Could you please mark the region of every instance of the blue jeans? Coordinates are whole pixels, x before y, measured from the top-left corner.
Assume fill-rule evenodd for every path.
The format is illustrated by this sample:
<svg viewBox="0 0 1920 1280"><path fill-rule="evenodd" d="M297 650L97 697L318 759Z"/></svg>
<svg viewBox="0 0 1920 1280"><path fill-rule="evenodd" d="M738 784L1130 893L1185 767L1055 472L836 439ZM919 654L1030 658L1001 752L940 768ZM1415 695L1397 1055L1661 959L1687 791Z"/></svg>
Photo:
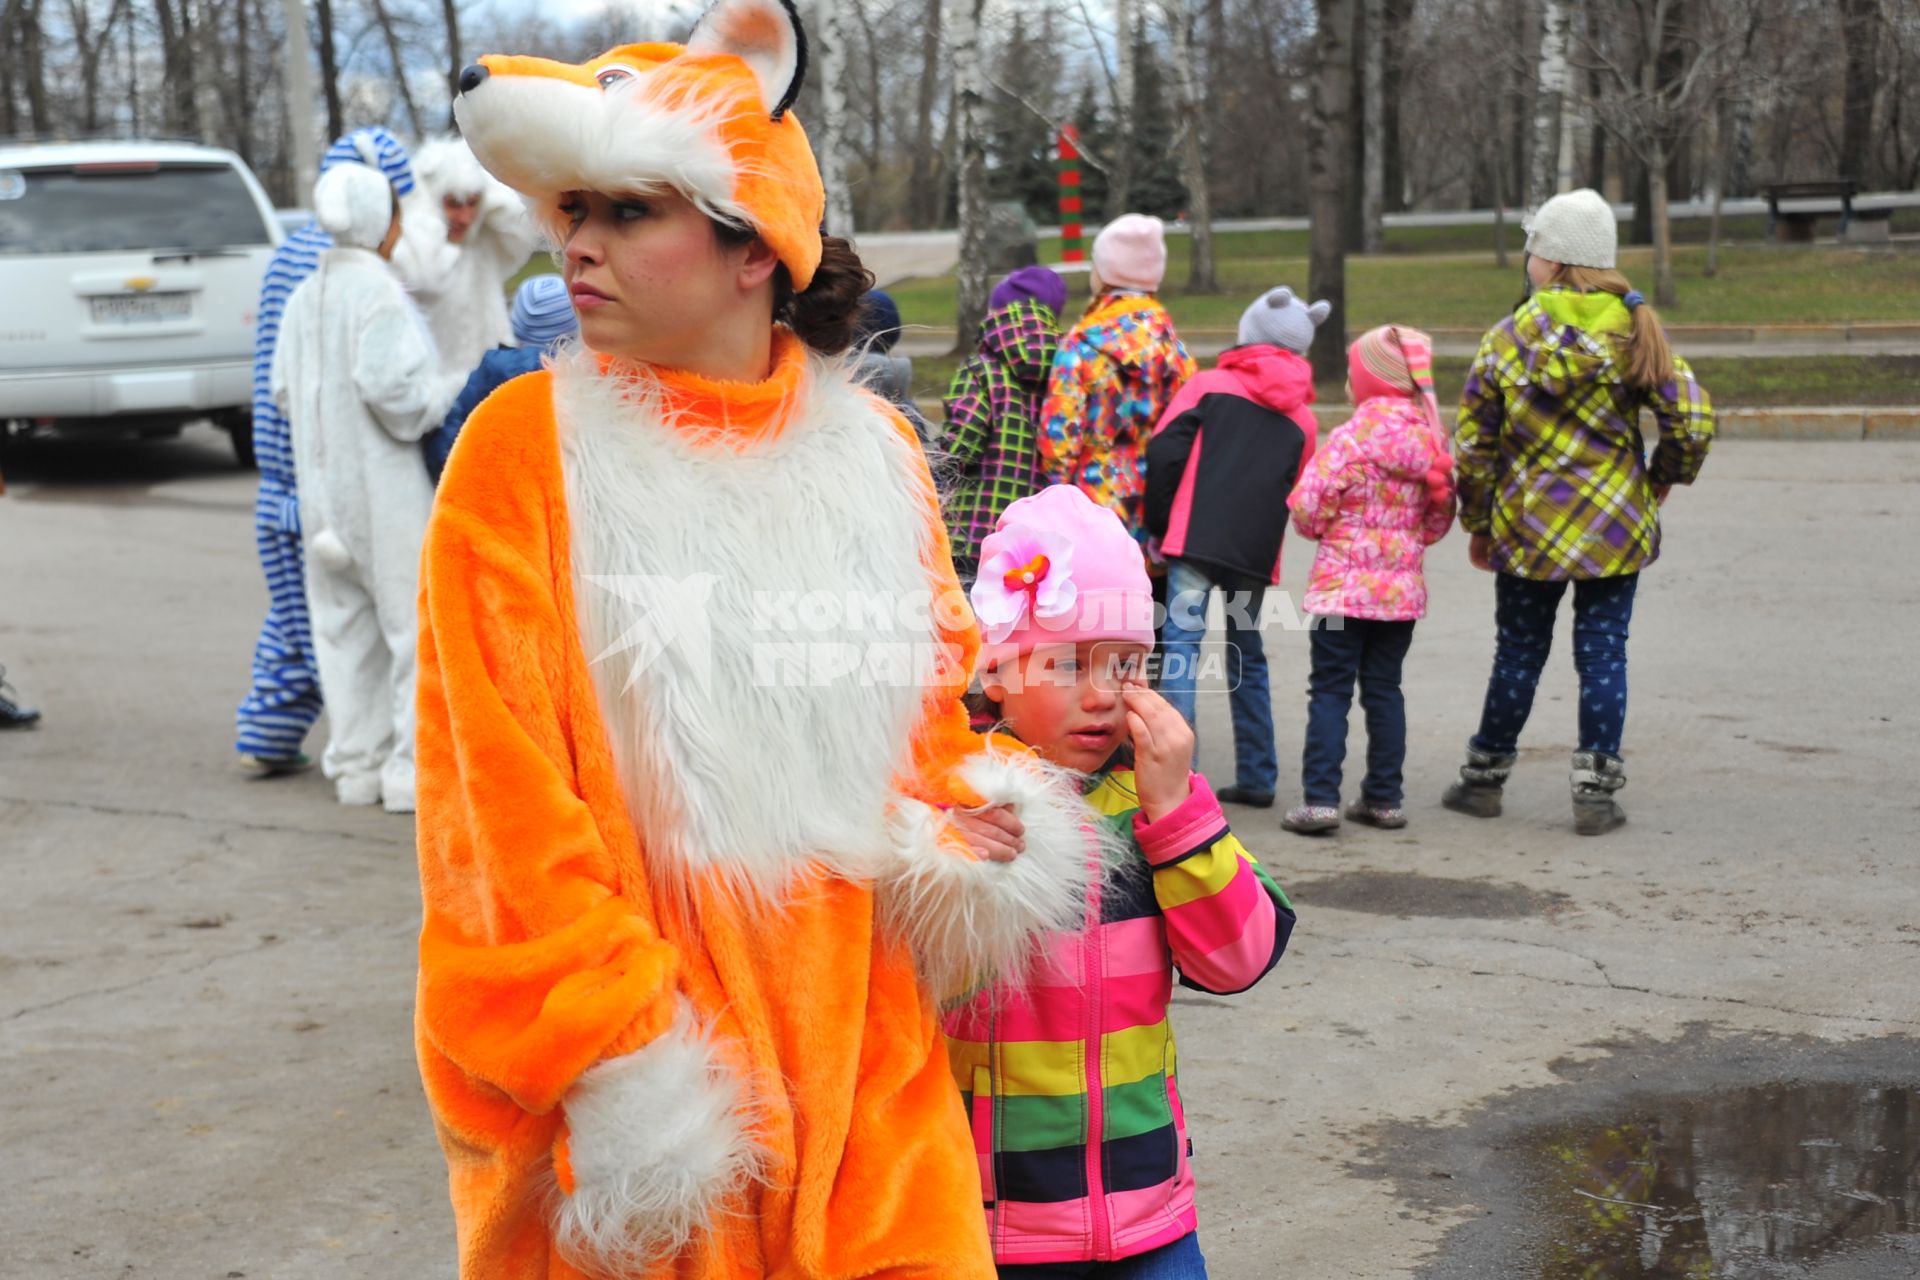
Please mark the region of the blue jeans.
<svg viewBox="0 0 1920 1280"><path fill-rule="evenodd" d="M1196 728L1196 680L1201 647L1207 633L1206 610L1210 591L1218 589L1226 593L1227 642L1226 651L1230 704L1235 747L1236 785L1249 792L1271 795L1278 784L1268 664L1258 624L1266 585L1224 581L1193 562L1176 559L1169 563L1167 616L1162 630L1163 660L1160 693Z"/></svg>
<svg viewBox="0 0 1920 1280"><path fill-rule="evenodd" d="M1537 581L1501 573L1496 580L1496 652L1479 731L1472 740L1473 749L1496 755L1513 755L1531 710L1538 682L1550 653L1555 613L1569 585L1567 581ZM1626 647L1638 575L1574 581L1574 662L1579 678L1579 750L1620 755L1627 704Z"/></svg>
<svg viewBox="0 0 1920 1280"><path fill-rule="evenodd" d="M1207 1280L1207 1270L1196 1234L1190 1234L1178 1241L1147 1253L1116 1261L1028 1265L1003 1265L997 1268L1000 1280L1068 1280L1081 1277L1096 1277L1102 1280Z"/></svg>
<svg viewBox="0 0 1920 1280"><path fill-rule="evenodd" d="M1361 791L1362 800L1382 808L1398 808L1402 804L1406 725L1401 683L1402 666L1413 636L1415 622L1318 617L1310 634L1311 648L1310 698L1302 774L1304 797L1308 805L1332 808L1339 806L1351 701L1357 678L1368 731L1367 770Z"/></svg>

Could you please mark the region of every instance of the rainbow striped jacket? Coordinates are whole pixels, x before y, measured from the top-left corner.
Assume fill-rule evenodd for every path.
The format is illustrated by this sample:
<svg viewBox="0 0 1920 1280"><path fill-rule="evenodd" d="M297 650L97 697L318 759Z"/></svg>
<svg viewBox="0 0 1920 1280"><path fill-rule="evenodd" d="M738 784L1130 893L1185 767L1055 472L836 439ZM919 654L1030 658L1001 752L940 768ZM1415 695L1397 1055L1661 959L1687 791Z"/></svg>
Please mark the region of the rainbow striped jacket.
<svg viewBox="0 0 1920 1280"><path fill-rule="evenodd" d="M1175 968L1184 986L1224 995L1248 989L1278 962L1296 920L1288 897L1236 840L1205 778L1194 773L1189 800L1155 823L1140 813L1131 770L1117 769L1098 777L1086 797L1095 819L1131 832L1141 859L1115 876L1090 904L1085 929L1055 935L1025 983L981 991L945 1017L950 1063L971 1119L994 1255L1000 1265L1100 1261L1129 1257L1177 1241L1197 1228L1190 1146L1177 1082L1175 1044L1167 1014Z"/></svg>

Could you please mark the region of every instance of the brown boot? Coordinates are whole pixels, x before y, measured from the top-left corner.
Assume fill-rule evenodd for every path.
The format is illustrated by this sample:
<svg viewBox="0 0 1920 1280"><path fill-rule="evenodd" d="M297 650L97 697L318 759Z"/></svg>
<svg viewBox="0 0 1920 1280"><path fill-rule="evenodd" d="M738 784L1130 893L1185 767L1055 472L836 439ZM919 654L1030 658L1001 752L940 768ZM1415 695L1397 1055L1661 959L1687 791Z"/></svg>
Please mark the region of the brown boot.
<svg viewBox="0 0 1920 1280"><path fill-rule="evenodd" d="M1599 835L1613 830L1627 821L1624 811L1614 798L1614 794L1625 785L1626 779L1621 758L1600 752L1576 752L1572 758L1572 800L1576 833L1583 835Z"/></svg>
<svg viewBox="0 0 1920 1280"><path fill-rule="evenodd" d="M1460 779L1448 787L1443 797L1443 806L1453 811L1481 818L1493 818L1501 815L1503 788L1517 759L1514 754L1496 755L1476 750L1469 741L1467 757L1460 769Z"/></svg>

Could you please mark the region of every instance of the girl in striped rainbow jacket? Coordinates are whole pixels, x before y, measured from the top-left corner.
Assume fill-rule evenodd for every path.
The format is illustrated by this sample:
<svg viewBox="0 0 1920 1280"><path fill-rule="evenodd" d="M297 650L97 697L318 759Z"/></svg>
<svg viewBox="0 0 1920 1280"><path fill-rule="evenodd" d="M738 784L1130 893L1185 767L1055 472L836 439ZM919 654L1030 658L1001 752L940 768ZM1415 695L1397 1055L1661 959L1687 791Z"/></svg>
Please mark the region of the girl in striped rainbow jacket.
<svg viewBox="0 0 1920 1280"><path fill-rule="evenodd" d="M1089 854L1108 863L1080 930L1050 936L1027 973L977 992L945 1018L950 1061L972 1123L994 1256L1002 1277L1098 1276L1145 1280L1204 1279L1188 1138L1167 1011L1173 982L1221 995L1247 990L1278 962L1296 920L1288 897L1236 840L1205 778L1189 769L1194 737L1183 716L1146 684L1144 667L1154 644L1153 607L1143 556L1119 518L1069 484L1013 502L984 543L972 599L985 636L979 663L981 690L1005 729L1078 779L1088 807ZM1017 834L989 814L954 816L984 850Z"/></svg>

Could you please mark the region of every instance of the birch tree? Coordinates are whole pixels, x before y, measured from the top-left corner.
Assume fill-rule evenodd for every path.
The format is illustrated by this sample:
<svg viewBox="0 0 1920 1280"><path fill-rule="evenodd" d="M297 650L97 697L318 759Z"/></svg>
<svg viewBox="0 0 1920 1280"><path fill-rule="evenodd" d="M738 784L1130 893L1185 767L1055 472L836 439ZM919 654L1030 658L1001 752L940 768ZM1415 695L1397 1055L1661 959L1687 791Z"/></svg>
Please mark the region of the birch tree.
<svg viewBox="0 0 1920 1280"><path fill-rule="evenodd" d="M1162 11L1170 33L1178 124L1181 180L1188 193L1191 252L1188 293L1215 293L1219 291L1215 262L1212 204L1206 160L1204 131L1206 107L1195 62L1192 19L1185 0L1163 0Z"/></svg>
<svg viewBox="0 0 1920 1280"><path fill-rule="evenodd" d="M847 11L847 0L819 0L812 51L819 60L821 124L816 136L816 150L826 194L826 228L829 234L851 239L854 231L854 215L848 179L847 151L850 144L846 84L850 60L851 25Z"/></svg>
<svg viewBox="0 0 1920 1280"><path fill-rule="evenodd" d="M955 165L958 182L959 249L955 355L970 354L976 345L988 295L985 105L986 82L980 44L983 0L946 0L948 27L947 39L953 76L952 117L955 127Z"/></svg>

